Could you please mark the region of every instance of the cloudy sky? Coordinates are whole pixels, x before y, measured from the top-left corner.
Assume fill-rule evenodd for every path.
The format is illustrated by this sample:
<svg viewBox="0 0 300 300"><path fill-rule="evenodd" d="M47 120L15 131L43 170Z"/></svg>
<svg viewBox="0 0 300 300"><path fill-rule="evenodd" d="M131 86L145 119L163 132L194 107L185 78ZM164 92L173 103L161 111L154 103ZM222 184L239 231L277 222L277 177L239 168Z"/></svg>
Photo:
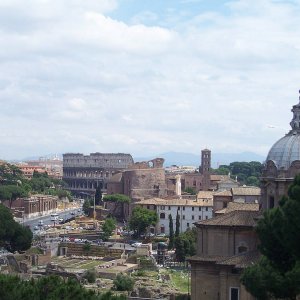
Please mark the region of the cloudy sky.
<svg viewBox="0 0 300 300"><path fill-rule="evenodd" d="M265 156L274 142L289 131L289 123L292 117L290 107L298 102L300 83L300 1L241 0L237 1L203 0L0 0L0 159L13 159L52 153L78 152L87 154L91 152L127 152L139 157L170 151L199 153L205 146L216 152L234 152L251 151Z"/></svg>

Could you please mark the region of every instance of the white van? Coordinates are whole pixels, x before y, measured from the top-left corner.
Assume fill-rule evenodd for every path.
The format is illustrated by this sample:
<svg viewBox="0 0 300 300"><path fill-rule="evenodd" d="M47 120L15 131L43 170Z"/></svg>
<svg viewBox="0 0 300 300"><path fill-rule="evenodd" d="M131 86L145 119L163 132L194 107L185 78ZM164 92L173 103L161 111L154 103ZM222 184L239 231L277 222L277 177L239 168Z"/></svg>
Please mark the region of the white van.
<svg viewBox="0 0 300 300"><path fill-rule="evenodd" d="M51 221L58 221L58 219L59 215L56 213L52 213L51 216Z"/></svg>

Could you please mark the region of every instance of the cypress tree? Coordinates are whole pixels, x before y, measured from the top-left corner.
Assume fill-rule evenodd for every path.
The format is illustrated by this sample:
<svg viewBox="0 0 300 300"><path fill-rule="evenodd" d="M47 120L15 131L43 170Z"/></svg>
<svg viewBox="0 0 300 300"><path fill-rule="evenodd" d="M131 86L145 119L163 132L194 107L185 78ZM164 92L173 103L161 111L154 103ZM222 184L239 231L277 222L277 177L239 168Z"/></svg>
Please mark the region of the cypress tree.
<svg viewBox="0 0 300 300"><path fill-rule="evenodd" d="M175 237L178 237L180 232L180 217L178 213L178 212L177 210L176 221L176 226L175 233Z"/></svg>
<svg viewBox="0 0 300 300"><path fill-rule="evenodd" d="M169 214L169 243L168 248L169 250L173 248L174 246L174 232L173 223L173 219L171 214Z"/></svg>

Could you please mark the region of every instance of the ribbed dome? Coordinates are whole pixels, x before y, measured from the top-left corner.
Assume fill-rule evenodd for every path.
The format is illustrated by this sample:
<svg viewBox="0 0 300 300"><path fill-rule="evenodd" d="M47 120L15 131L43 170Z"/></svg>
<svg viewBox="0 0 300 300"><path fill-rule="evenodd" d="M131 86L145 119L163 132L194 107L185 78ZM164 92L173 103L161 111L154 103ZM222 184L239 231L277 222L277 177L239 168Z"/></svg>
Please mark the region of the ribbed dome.
<svg viewBox="0 0 300 300"><path fill-rule="evenodd" d="M300 96L298 105L294 105L291 111L293 112L293 118L290 124L292 128L289 133L282 138L274 144L270 150L266 160L267 161L271 160L274 161L278 169L282 168L287 170L293 162L300 159Z"/></svg>
<svg viewBox="0 0 300 300"><path fill-rule="evenodd" d="M300 134L299 134L295 132L294 133L290 133L285 136L275 143L270 150L268 155L266 161L273 160L277 166L279 168L283 168L286 170L289 168L293 161L298 160L300 160Z"/></svg>

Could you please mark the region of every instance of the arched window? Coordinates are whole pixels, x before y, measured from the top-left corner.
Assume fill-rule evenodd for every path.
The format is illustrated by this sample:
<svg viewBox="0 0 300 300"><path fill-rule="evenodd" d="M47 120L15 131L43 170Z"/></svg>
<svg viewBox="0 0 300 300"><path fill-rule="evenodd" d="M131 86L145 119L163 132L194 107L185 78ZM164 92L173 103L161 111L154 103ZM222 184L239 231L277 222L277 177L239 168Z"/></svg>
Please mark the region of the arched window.
<svg viewBox="0 0 300 300"><path fill-rule="evenodd" d="M160 213L160 219L165 219L165 213Z"/></svg>
<svg viewBox="0 0 300 300"><path fill-rule="evenodd" d="M243 253L248 251L248 250L247 246L243 245L240 245L238 248L238 253Z"/></svg>

